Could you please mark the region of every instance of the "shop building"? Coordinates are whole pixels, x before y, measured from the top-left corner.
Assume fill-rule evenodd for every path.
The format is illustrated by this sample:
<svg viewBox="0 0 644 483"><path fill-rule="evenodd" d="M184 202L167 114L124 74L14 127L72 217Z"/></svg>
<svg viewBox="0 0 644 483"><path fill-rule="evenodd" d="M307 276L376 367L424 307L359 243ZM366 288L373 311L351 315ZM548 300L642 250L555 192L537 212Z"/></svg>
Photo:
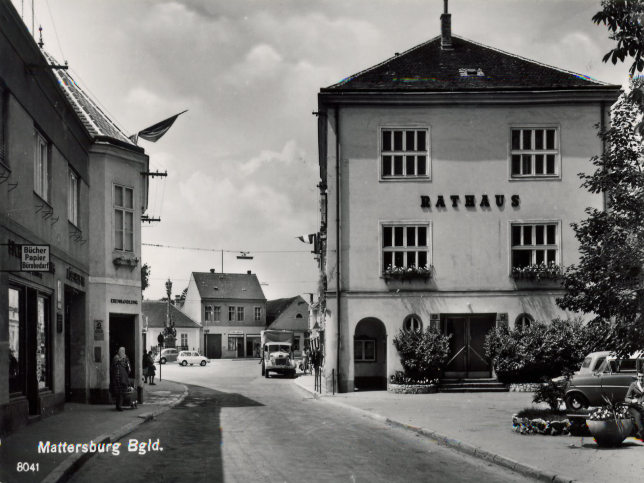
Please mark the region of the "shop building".
<svg viewBox="0 0 644 483"><path fill-rule="evenodd" d="M192 272L182 311L193 319L199 321L203 328L203 354L209 358L247 358L260 357L260 332L266 328L266 299L256 275L249 271L245 274L233 273L216 273L213 268L210 272Z"/></svg>
<svg viewBox="0 0 644 483"><path fill-rule="evenodd" d="M290 330L294 332L294 341L293 348L295 357L300 359L304 350L309 344L309 305L299 294L298 296L267 301L266 309L267 313L267 321L268 329L283 330Z"/></svg>
<svg viewBox="0 0 644 483"><path fill-rule="evenodd" d="M170 304L166 301L151 301L145 300L142 304L143 326L143 345L146 352L151 350L158 351L158 336L163 332L165 327L171 325L176 329L176 348L179 350L189 350L202 352L202 329L201 325L177 308L174 304Z"/></svg>
<svg viewBox="0 0 644 483"><path fill-rule="evenodd" d="M317 323L325 345L324 379L329 392L335 380L340 392L365 387L385 387L388 377L402 368L392 340L400 330L420 330L432 325L452 336L451 357L445 376L459 378L494 377L482 347L485 334L496 325L514 326L572 316L558 307L555 299L563 293L556 276L559 269L578 261L578 245L570 224L585 218L585 207L603 208L603 199L580 188L578 173L592 171L591 158L603 151L596 127L609 124L609 108L618 97L620 88L451 35L451 17L447 12L441 16L441 35L319 91L318 102L321 219L320 246L321 289ZM531 270L538 270L544 277L530 278Z"/></svg>

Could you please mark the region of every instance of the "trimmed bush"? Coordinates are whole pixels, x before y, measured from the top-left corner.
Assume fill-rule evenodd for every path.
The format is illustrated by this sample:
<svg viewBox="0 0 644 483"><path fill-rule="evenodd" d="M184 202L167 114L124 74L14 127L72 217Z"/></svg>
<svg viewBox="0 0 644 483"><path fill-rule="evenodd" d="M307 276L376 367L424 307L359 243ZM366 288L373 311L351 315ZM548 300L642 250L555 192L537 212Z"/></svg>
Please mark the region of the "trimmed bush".
<svg viewBox="0 0 644 483"><path fill-rule="evenodd" d="M399 353L405 376L409 382L416 381L432 381L438 378L442 372L449 356L449 340L451 336L445 336L436 329L429 327L424 331L406 331L401 329L398 335L394 337L393 343Z"/></svg>

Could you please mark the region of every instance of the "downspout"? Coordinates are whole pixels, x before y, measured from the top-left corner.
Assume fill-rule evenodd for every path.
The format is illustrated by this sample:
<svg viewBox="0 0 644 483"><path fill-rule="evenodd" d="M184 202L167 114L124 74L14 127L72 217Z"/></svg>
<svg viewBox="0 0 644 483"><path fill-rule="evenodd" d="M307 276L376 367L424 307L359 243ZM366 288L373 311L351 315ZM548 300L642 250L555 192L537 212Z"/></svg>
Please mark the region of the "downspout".
<svg viewBox="0 0 644 483"><path fill-rule="evenodd" d="M336 373L338 393L340 390L340 359L341 337L341 280L341 225L340 221L341 213L340 206L341 198L340 191L341 187L340 178L341 171L340 166L340 132L339 107L336 103L335 110L336 148L335 152L336 162L336 253L337 279L336 286L337 336Z"/></svg>
<svg viewBox="0 0 644 483"><path fill-rule="evenodd" d="M606 125L605 120L605 103L603 100L600 104L600 132L603 134ZM608 210L608 194L604 191L602 192L603 204L603 212ZM601 141L602 145L601 146L603 156L606 152L606 143L604 138L602 135Z"/></svg>

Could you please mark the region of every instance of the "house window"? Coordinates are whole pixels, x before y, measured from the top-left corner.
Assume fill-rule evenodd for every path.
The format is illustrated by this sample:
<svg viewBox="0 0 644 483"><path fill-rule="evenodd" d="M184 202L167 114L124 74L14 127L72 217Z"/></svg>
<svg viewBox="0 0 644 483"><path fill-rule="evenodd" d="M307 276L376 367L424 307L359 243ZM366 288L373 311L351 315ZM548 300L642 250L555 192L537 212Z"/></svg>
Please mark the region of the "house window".
<svg viewBox="0 0 644 483"><path fill-rule="evenodd" d="M24 373L25 367L24 328L25 320L20 306L24 306L24 291L14 288L8 288L8 316L9 330L8 334L9 338L9 363L8 367L9 373L9 394L19 394L24 392Z"/></svg>
<svg viewBox="0 0 644 483"><path fill-rule="evenodd" d="M511 174L513 178L530 177L551 177L559 175L559 143L558 128L513 128L511 132Z"/></svg>
<svg viewBox="0 0 644 483"><path fill-rule="evenodd" d="M359 362L371 362L376 361L376 341L372 339L365 339L361 340L354 340L354 361Z"/></svg>
<svg viewBox="0 0 644 483"><path fill-rule="evenodd" d="M299 337L295 337L293 341L293 348L292 346L293 351L299 351L300 349L300 337L298 336Z"/></svg>
<svg viewBox="0 0 644 483"><path fill-rule="evenodd" d="M416 315L409 315L404 319L403 324L403 329L407 332L421 332L423 327L421 319Z"/></svg>
<svg viewBox="0 0 644 483"><path fill-rule="evenodd" d="M382 226L383 256L383 271L393 267L428 267L431 262L429 258L429 225L386 224Z"/></svg>
<svg viewBox="0 0 644 483"><path fill-rule="evenodd" d="M255 307L254 310L254 320L257 321L261 321L261 307Z"/></svg>
<svg viewBox="0 0 644 483"><path fill-rule="evenodd" d="M549 265L559 263L559 248L558 223L519 223L511 225L512 263L512 268L522 268L527 266L544 264Z"/></svg>
<svg viewBox="0 0 644 483"><path fill-rule="evenodd" d="M213 320L216 321L220 321L221 319L221 307L219 306L214 306L214 311Z"/></svg>
<svg viewBox="0 0 644 483"><path fill-rule="evenodd" d="M68 191L67 208L68 220L73 224L77 226L78 224L78 211L79 189L79 177L69 166L68 171Z"/></svg>
<svg viewBox="0 0 644 483"><path fill-rule="evenodd" d="M520 330L524 330L530 327L533 322L534 322L534 318L529 314L525 313L522 313L516 318L515 323L515 329Z"/></svg>
<svg viewBox="0 0 644 483"><path fill-rule="evenodd" d="M205 321L212 321L212 306L208 305L206 305L205 308L205 318L204 316Z"/></svg>
<svg viewBox="0 0 644 483"><path fill-rule="evenodd" d="M245 320L244 313L244 307L237 307L237 320L239 321L243 321Z"/></svg>
<svg viewBox="0 0 644 483"><path fill-rule="evenodd" d="M390 178L429 177L428 129L388 129L381 130L381 171L383 179Z"/></svg>
<svg viewBox="0 0 644 483"><path fill-rule="evenodd" d="M181 333L180 335L181 345L182 347L187 348L188 346L188 334L186 333Z"/></svg>
<svg viewBox="0 0 644 483"><path fill-rule="evenodd" d="M37 131L35 131L34 136L35 143L34 162L34 190L43 200L48 201L49 191L49 147L48 143L42 135Z"/></svg>
<svg viewBox="0 0 644 483"><path fill-rule="evenodd" d="M230 321L235 321L235 316L236 312L235 309L237 309L233 306L229 306L229 310L228 319Z"/></svg>
<svg viewBox="0 0 644 483"><path fill-rule="evenodd" d="M115 249L125 251L133 251L134 245L134 219L133 196L133 189L117 185L114 186L115 231Z"/></svg>

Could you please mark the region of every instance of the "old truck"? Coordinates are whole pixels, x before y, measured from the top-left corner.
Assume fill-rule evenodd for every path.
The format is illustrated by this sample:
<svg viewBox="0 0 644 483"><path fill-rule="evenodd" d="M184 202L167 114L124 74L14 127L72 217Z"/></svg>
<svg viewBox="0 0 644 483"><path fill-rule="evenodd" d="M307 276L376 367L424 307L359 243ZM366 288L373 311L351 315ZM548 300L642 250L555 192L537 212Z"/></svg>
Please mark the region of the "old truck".
<svg viewBox="0 0 644 483"><path fill-rule="evenodd" d="M295 377L296 371L296 364L293 355L294 332L287 330L265 330L261 332L262 363L262 375L269 379L269 372L287 375L291 377Z"/></svg>

